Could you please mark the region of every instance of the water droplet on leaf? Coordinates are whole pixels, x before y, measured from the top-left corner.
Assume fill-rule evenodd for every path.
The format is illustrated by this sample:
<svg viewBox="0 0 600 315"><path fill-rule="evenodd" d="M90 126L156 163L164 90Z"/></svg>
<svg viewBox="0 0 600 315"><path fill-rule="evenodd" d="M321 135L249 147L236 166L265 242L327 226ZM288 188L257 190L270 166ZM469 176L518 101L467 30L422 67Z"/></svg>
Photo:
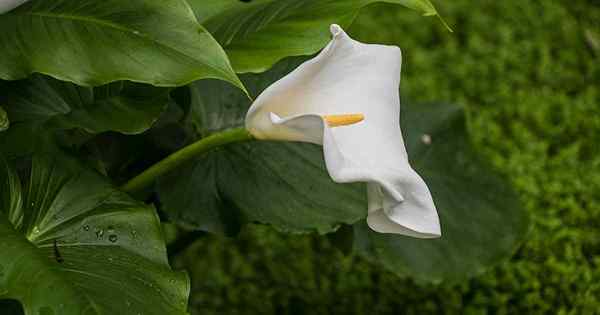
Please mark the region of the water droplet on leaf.
<svg viewBox="0 0 600 315"><path fill-rule="evenodd" d="M421 137L421 141L426 145L430 145L432 143L432 139L430 135L428 134L423 134Z"/></svg>
<svg viewBox="0 0 600 315"><path fill-rule="evenodd" d="M104 234L104 231L101 229L96 229L95 233L97 238L100 239L102 239Z"/></svg>

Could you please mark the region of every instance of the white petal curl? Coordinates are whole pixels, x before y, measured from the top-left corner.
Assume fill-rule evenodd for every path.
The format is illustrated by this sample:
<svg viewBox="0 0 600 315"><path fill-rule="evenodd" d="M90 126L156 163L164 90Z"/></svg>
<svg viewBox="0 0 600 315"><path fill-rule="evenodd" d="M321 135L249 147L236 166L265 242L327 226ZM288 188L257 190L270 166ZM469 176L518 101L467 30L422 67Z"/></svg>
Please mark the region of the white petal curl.
<svg viewBox="0 0 600 315"><path fill-rule="evenodd" d="M425 183L409 164L399 124L400 105L398 88L400 83L401 53L399 47L359 43L352 39L337 25L331 25L333 39L316 57L305 62L285 77L274 83L262 92L248 111L246 118L246 128L258 139L308 142L323 145L326 166L332 179L337 183L366 182L369 203L367 223L375 232L392 233L422 238L432 238L441 236L439 219L430 193ZM364 121L348 126L330 128L323 115L364 114Z"/></svg>
<svg viewBox="0 0 600 315"><path fill-rule="evenodd" d="M28 1L29 0L0 0L0 14L7 12L11 10Z"/></svg>

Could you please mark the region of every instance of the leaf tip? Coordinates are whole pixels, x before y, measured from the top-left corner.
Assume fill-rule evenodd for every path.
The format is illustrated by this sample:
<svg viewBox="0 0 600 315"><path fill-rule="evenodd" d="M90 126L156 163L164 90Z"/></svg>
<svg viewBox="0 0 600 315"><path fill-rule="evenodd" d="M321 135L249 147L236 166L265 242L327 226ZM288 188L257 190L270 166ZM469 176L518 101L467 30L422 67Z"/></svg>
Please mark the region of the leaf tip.
<svg viewBox="0 0 600 315"><path fill-rule="evenodd" d="M436 14L439 20L442 24L447 30L447 31L451 33L455 32L453 30L445 20L438 14Z"/></svg>

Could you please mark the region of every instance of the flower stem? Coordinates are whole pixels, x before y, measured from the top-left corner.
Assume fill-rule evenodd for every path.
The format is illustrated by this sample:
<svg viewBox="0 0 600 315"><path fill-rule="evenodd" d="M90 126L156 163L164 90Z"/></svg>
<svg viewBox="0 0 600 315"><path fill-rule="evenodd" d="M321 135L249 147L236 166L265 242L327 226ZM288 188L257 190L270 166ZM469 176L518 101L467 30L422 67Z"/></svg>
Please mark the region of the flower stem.
<svg viewBox="0 0 600 315"><path fill-rule="evenodd" d="M213 149L227 144L248 141L253 139L252 135L244 128L236 128L222 131L201 139L173 153L164 159L155 164L127 182L120 188L126 192L131 193L139 191L149 186L159 177L177 168L183 164Z"/></svg>

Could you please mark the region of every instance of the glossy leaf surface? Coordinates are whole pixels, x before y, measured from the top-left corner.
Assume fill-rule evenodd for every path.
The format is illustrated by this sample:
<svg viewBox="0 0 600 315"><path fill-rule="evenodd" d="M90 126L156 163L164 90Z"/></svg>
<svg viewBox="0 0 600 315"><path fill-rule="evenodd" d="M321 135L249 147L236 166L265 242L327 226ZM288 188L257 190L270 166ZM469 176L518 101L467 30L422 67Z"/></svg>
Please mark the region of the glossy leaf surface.
<svg viewBox="0 0 600 315"><path fill-rule="evenodd" d="M251 72L263 72L285 57L291 56L310 55L323 48L330 38L329 25L335 23L345 27L349 26L362 8L375 2L384 2L402 5L415 10L424 15L437 15L437 11L429 0L258 0L247 2L236 0L188 0L198 19L215 37L226 50L236 72L240 73Z"/></svg>
<svg viewBox="0 0 600 315"><path fill-rule="evenodd" d="M24 307L26 314L186 314L189 280L184 273L173 272L168 265L163 237L159 221L153 208L138 202L114 188L94 172L84 169L77 163L54 154L34 157L29 178L22 186L13 169L2 160L0 167L0 264L0 298L18 300Z"/></svg>
<svg viewBox="0 0 600 315"><path fill-rule="evenodd" d="M24 4L13 10L0 15L0 49L2 53L0 60L0 78L7 80L22 79L35 72L46 74L64 81L70 81L79 85L96 86L119 80L128 80L160 86L174 86L181 85L203 78L215 78L225 80L242 87L223 50L210 34L196 21L190 8L184 0L86 0L82 1L60 0L54 1L34 0Z"/></svg>

